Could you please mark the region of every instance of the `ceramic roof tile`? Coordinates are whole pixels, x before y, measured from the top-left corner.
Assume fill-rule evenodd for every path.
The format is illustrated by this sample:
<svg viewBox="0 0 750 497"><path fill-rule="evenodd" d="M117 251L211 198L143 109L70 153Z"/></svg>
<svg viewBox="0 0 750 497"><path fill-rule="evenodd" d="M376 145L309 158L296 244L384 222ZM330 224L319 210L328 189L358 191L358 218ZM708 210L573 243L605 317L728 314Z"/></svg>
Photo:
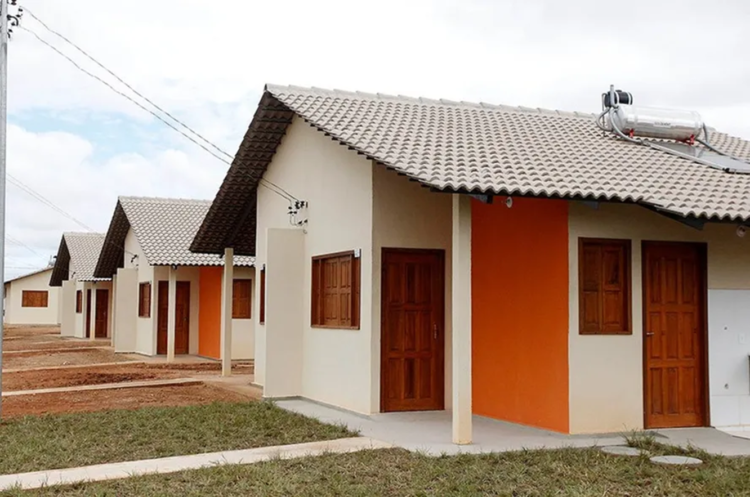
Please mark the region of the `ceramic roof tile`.
<svg viewBox="0 0 750 497"><path fill-rule="evenodd" d="M255 114L224 181L190 249L218 254L227 246L233 246L237 254L255 255L255 191L288 125L295 115L348 147L431 188L446 191L625 201L662 209L678 215L743 222L750 219L750 175L729 173L648 147L622 141L600 131L591 114L439 100L287 86L267 85ZM712 130L710 140L715 147L746 160L750 158L750 142Z"/></svg>
<svg viewBox="0 0 750 497"><path fill-rule="evenodd" d="M376 160L425 184L440 189L547 196L580 197L644 202L680 214L716 219L750 219L750 175L729 173L653 149L618 140L601 132L595 124L593 115L520 107L516 108L429 100L367 95L351 92L268 85L266 90L297 114L316 127ZM710 136L711 143L720 149L744 159L750 159L750 142L714 131Z"/></svg>
<svg viewBox="0 0 750 497"><path fill-rule="evenodd" d="M196 253L188 251L195 234L212 202L205 200L136 197L119 197L115 213L107 235L110 242L103 252L95 273L99 275L112 274L121 266L125 235L131 227L150 265L161 266L173 265L180 266L223 266L223 259L214 254ZM253 257L237 256L235 260L235 266L252 266L254 261Z"/></svg>
<svg viewBox="0 0 750 497"><path fill-rule="evenodd" d="M94 271L106 236L102 233L67 232L63 233L50 280L50 286L61 286L63 281L71 280L86 281L105 281L111 279L107 277L101 278L94 276Z"/></svg>

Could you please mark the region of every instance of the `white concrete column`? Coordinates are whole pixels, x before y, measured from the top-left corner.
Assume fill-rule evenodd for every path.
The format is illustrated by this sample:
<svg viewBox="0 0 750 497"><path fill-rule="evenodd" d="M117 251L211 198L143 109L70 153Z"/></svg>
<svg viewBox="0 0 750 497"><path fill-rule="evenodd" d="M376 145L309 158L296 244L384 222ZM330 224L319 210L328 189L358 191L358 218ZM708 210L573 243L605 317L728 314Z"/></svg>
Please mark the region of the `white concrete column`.
<svg viewBox="0 0 750 497"><path fill-rule="evenodd" d="M177 269L170 265L169 271L168 286L168 317L167 340L167 362L173 362L175 358L176 332L176 291Z"/></svg>
<svg viewBox="0 0 750 497"><path fill-rule="evenodd" d="M225 248L224 259L224 265L222 287L221 316L221 346L222 376L231 376L232 345L232 323L233 291L234 269L233 265L234 257L234 253L233 248Z"/></svg>
<svg viewBox="0 0 750 497"><path fill-rule="evenodd" d="M452 384L453 406L452 416L453 434L453 442L457 444L470 444L472 440L472 365L471 324L472 320L471 273L472 269L471 256L471 198L467 195L453 194L452 247Z"/></svg>
<svg viewBox="0 0 750 497"><path fill-rule="evenodd" d="M109 337L111 341L111 344L114 344L114 340L116 329L116 308L115 301L116 303L117 285L117 274L115 273L112 278L111 290L109 291L110 302L108 302L110 312L109 313L109 324L108 328L109 332Z"/></svg>
<svg viewBox="0 0 750 497"><path fill-rule="evenodd" d="M93 341L96 337L96 305L97 297L96 286L96 282L94 282L91 287L91 300L88 304L88 309L87 309L90 314L91 323L90 330L90 335L89 339Z"/></svg>

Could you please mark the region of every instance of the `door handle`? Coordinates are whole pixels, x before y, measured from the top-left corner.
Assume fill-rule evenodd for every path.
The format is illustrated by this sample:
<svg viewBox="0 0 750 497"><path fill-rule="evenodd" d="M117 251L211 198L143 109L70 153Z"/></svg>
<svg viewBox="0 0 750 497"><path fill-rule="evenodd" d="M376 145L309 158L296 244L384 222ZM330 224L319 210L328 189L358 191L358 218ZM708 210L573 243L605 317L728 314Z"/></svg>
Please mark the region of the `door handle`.
<svg viewBox="0 0 750 497"><path fill-rule="evenodd" d="M652 336L655 334L652 332L646 332L646 336L649 337L647 336Z"/></svg>
<svg viewBox="0 0 750 497"><path fill-rule="evenodd" d="M434 331L434 339L437 340L438 336L438 328L436 324L435 323L433 327Z"/></svg>

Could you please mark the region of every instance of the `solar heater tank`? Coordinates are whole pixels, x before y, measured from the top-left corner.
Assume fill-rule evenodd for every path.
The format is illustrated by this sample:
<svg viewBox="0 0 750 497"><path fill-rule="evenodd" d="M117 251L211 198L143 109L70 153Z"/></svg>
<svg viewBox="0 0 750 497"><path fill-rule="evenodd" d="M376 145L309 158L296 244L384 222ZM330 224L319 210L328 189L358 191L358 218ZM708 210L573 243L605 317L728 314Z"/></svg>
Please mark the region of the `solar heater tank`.
<svg viewBox="0 0 750 497"><path fill-rule="evenodd" d="M696 111L689 111L627 105L620 105L613 114L612 120L619 130L626 134L631 133L635 136L665 139L681 141L690 139L694 137L698 137L703 127L702 117Z"/></svg>

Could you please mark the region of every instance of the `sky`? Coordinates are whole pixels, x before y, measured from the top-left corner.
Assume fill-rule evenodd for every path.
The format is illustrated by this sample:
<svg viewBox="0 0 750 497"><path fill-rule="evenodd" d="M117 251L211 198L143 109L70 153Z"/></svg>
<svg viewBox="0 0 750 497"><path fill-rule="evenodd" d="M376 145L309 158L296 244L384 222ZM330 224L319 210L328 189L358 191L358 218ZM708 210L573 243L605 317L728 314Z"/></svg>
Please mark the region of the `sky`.
<svg viewBox="0 0 750 497"><path fill-rule="evenodd" d="M66 36L146 96L231 154L236 152L266 83L321 87L590 112L600 110L600 95L612 84L632 93L637 104L697 110L709 126L750 140L750 65L745 54L750 42L750 2L743 0L602 2L594 0L405 0L351 1L161 0L123 3L112 0L18 0L48 26ZM109 88L85 75L26 31L16 28L9 48L8 129L8 171L12 178L7 186L6 279L45 266L56 251L63 231L85 231L81 226L25 193L14 182L20 181L93 230L106 232L118 195L131 195L213 199L228 167ZM21 24L123 92L127 89L27 14Z"/></svg>

